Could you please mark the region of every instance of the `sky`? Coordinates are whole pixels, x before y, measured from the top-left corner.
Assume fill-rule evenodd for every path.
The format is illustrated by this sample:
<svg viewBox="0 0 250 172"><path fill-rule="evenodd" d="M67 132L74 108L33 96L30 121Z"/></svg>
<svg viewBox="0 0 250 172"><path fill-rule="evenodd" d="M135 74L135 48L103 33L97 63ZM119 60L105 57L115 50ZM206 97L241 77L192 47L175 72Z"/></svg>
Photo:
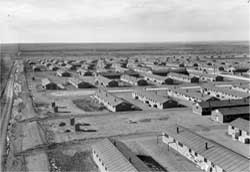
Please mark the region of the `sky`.
<svg viewBox="0 0 250 172"><path fill-rule="evenodd" d="M0 0L0 42L5 43L13 43L17 42L22 43L28 42L32 43L45 42L160 42L183 41L205 41L228 40L250 40L250 3L246 0Z"/></svg>

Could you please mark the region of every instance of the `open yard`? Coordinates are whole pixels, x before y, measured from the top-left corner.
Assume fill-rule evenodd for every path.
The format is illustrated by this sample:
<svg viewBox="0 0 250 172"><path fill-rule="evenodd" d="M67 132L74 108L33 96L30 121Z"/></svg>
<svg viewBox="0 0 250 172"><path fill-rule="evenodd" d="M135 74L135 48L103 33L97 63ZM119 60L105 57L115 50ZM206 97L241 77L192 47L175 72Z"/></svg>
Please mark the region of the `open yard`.
<svg viewBox="0 0 250 172"><path fill-rule="evenodd" d="M46 153L36 153L38 154L26 156L25 159L26 163L26 167L28 171L49 171L49 167L48 158Z"/></svg>
<svg viewBox="0 0 250 172"><path fill-rule="evenodd" d="M132 133L158 132L164 131L167 126L173 124L177 124L185 126L194 129L199 130L203 130L210 127L218 124L204 117L193 114L191 110L186 108L178 108L161 111L136 111L132 113L128 112L116 113L108 113L84 116L79 116L80 119L84 120L85 123L89 123L97 132L75 133L77 132L63 133L56 133L53 139L56 142L63 142L72 140L77 139L84 139L91 138L106 137L116 135L124 135ZM59 120L51 120L43 122L50 125L57 122ZM49 128L47 129L55 131L53 130L55 129ZM67 119L59 119L62 120L69 120Z"/></svg>
<svg viewBox="0 0 250 172"><path fill-rule="evenodd" d="M45 137L42 132L40 127L38 126L37 122L32 122L25 125L24 124L23 133L23 138L22 145L23 145L22 149L23 151L27 149L32 148L39 145L46 143L46 141Z"/></svg>

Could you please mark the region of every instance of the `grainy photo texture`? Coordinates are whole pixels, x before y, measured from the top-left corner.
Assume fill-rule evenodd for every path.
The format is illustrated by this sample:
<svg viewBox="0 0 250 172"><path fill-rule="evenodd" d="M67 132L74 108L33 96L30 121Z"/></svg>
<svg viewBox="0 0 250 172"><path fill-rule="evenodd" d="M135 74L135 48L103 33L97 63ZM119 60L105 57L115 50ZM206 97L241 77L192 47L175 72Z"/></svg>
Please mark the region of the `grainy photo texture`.
<svg viewBox="0 0 250 172"><path fill-rule="evenodd" d="M5 172L170 172L249 172L250 168L250 44L250 0L76 0L0 0L0 94L0 171Z"/></svg>

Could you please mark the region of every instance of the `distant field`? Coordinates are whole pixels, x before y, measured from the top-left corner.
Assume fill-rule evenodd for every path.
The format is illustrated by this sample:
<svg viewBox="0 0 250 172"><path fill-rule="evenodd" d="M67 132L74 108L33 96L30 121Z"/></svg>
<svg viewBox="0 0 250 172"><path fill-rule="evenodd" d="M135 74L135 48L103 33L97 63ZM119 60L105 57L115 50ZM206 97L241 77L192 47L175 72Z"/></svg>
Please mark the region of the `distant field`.
<svg viewBox="0 0 250 172"><path fill-rule="evenodd" d="M24 55L57 55L59 54L63 56L68 54L75 55L83 54L86 55L91 55L95 54L97 55L101 54L110 55L134 55L138 54L159 55L200 55L200 54L204 55L208 54L210 55L215 54L219 55L238 54L249 54L249 45L247 41L242 41L240 42L178 42L154 43L53 43L21 44L11 44L7 46L2 44L3 49L17 49Z"/></svg>
<svg viewBox="0 0 250 172"><path fill-rule="evenodd" d="M12 62L11 58L9 56L1 55L0 64L0 71L1 69L0 74L1 74L0 77L0 90L2 93L2 88L3 90L6 84L9 72L11 68Z"/></svg>
<svg viewBox="0 0 250 172"><path fill-rule="evenodd" d="M8 76L11 66L13 60L12 58L17 54L18 50L18 46L15 44L0 44L0 90L2 93L2 90L5 86Z"/></svg>
<svg viewBox="0 0 250 172"><path fill-rule="evenodd" d="M19 46L19 50L24 51L28 51L49 50L95 50L99 51L106 50L117 50L115 51L124 50L144 50L142 51L149 50L147 51L154 50L186 50L186 51L195 49L196 48L200 50L217 50L219 49L223 51L224 50L234 50L238 49L246 50L248 53L248 42L244 41L240 42L185 42L176 42L172 43L168 42L164 43L71 43L73 44L66 43L62 43L40 44L20 44Z"/></svg>

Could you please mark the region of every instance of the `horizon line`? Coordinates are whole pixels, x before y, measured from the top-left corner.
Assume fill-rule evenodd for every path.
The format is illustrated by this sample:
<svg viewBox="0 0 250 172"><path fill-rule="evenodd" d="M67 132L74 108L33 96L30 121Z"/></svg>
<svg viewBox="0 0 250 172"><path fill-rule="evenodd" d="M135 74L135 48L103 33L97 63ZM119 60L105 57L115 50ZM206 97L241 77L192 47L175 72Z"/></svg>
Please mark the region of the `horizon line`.
<svg viewBox="0 0 250 172"><path fill-rule="evenodd" d="M250 40L207 40L201 41L201 40L199 41L153 41L151 42L147 41L143 42L141 41L121 42L116 41L112 42L111 41L97 42L49 42L51 41L45 42L1 42L0 45L5 44L131 44L135 43L148 44L167 43L204 43L221 42L250 42Z"/></svg>

